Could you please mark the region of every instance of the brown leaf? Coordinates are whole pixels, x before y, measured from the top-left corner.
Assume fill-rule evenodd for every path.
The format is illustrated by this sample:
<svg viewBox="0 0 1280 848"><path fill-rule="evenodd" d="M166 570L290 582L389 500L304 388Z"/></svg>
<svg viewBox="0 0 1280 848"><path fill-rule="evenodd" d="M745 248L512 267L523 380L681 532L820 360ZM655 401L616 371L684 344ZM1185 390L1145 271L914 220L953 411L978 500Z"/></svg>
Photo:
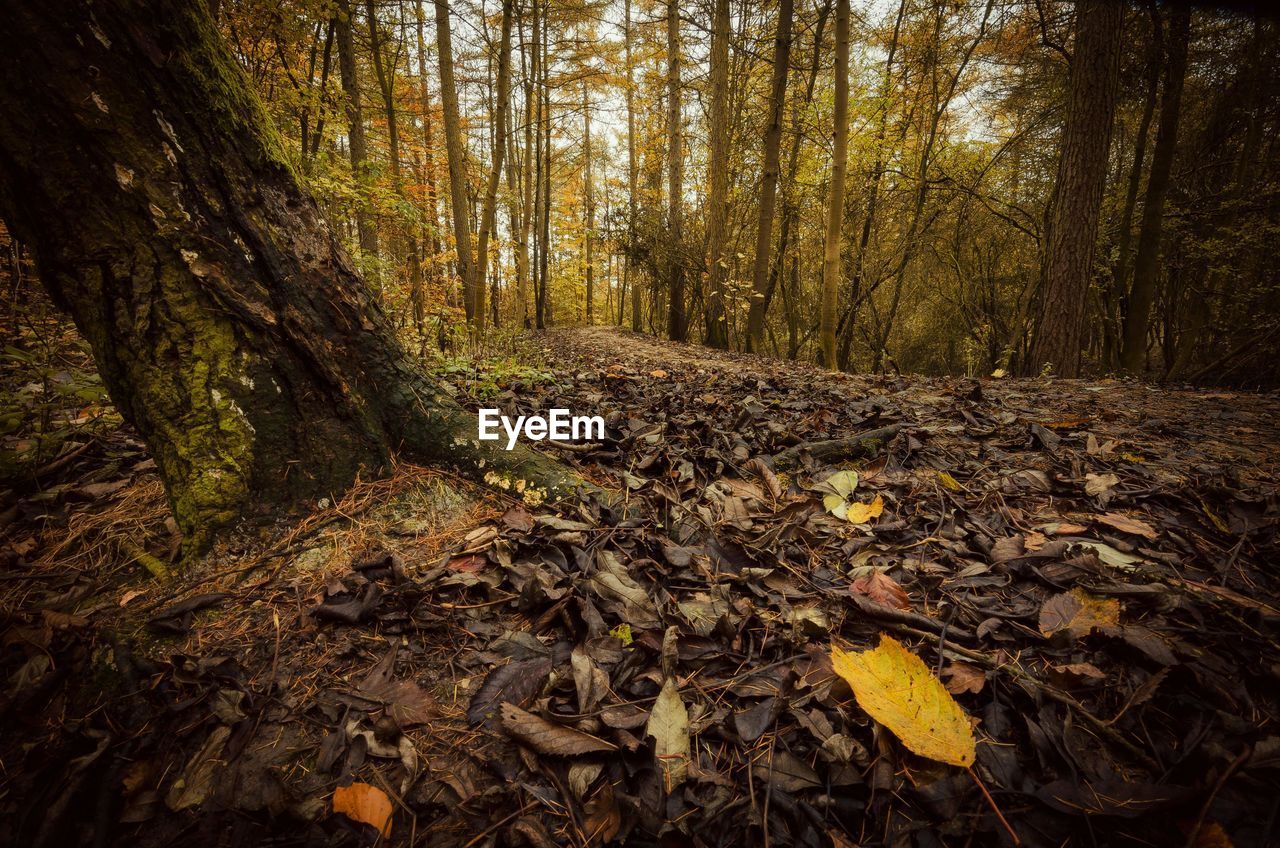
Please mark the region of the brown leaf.
<svg viewBox="0 0 1280 848"><path fill-rule="evenodd" d="M511 736L542 754L557 756L576 756L591 753L616 751L616 746L595 736L555 723L508 703L501 706L503 726Z"/></svg>
<svg viewBox="0 0 1280 848"><path fill-rule="evenodd" d="M1039 624L1041 632L1047 636L1066 631L1072 638L1087 635L1095 629L1107 630L1118 626L1121 606L1118 600L1095 597L1078 588L1068 592L1052 596L1043 605L1040 612Z"/></svg>
<svg viewBox="0 0 1280 848"><path fill-rule="evenodd" d="M992 562L998 564L1022 557L1025 551L1024 544L1024 538L1022 534L1018 534L995 541L992 547L990 556Z"/></svg>
<svg viewBox="0 0 1280 848"><path fill-rule="evenodd" d="M522 532L528 532L532 530L534 526L534 519L531 513L527 509L520 505L515 505L506 511L502 516L502 520L510 529Z"/></svg>
<svg viewBox="0 0 1280 848"><path fill-rule="evenodd" d="M384 702L389 713L401 729L423 724L439 714L438 702L430 693L413 681L393 679L394 665L397 649L393 646L386 657L374 668L360 685L361 692Z"/></svg>
<svg viewBox="0 0 1280 848"><path fill-rule="evenodd" d="M941 671L941 676L946 679L944 684L948 692L954 695L970 692L975 694L981 692L985 685L986 679L985 671L978 667L964 662L953 662Z"/></svg>
<svg viewBox="0 0 1280 848"><path fill-rule="evenodd" d="M1135 519L1118 512L1109 512L1099 516L1096 520L1122 532L1141 536L1150 540L1156 540L1158 533L1149 523Z"/></svg>
<svg viewBox="0 0 1280 848"><path fill-rule="evenodd" d="M867 597L883 605L900 609L910 609L909 597L906 591L894 579L879 571L873 571L869 575L855 579L850 586L850 591L854 594Z"/></svg>
<svg viewBox="0 0 1280 848"><path fill-rule="evenodd" d="M467 721L473 725L480 725L503 703L511 703L521 706L530 702L538 693L553 668L550 658L537 657L496 667L486 677L480 687L472 697L467 712Z"/></svg>

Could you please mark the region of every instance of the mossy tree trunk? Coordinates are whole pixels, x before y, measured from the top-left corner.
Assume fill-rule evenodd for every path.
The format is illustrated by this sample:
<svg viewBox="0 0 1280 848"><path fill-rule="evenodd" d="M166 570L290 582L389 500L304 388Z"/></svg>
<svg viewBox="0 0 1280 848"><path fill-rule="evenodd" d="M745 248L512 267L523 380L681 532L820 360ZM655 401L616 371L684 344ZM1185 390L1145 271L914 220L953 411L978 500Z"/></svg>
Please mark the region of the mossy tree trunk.
<svg viewBox="0 0 1280 848"><path fill-rule="evenodd" d="M580 482L567 469L529 450L506 452L476 440L475 418L452 402L406 356L385 316L287 163L280 140L223 43L204 3L115 1L13 5L0 34L0 216L35 250L42 278L56 301L68 310L89 341L112 399L149 444L190 551L203 549L217 531L253 515L271 513L341 492L360 472L373 473L398 450L423 462L451 464L489 481L531 492L531 500L566 495Z"/></svg>

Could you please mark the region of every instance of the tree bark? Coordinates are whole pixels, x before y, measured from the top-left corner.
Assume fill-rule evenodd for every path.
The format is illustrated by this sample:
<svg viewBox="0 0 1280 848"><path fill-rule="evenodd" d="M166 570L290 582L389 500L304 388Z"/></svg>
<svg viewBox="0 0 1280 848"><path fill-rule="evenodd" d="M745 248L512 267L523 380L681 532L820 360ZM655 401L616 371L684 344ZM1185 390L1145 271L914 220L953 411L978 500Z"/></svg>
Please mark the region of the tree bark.
<svg viewBox="0 0 1280 848"><path fill-rule="evenodd" d="M506 148L507 125L505 117L509 104L510 82L510 50L514 0L503 0L498 72L497 77L497 100L493 117L497 120L497 129L493 145L493 161L487 184L478 239L473 308L476 336L482 335L485 327L485 271L490 237L495 226L498 191Z"/></svg>
<svg viewBox="0 0 1280 848"><path fill-rule="evenodd" d="M828 203L824 244L823 282L819 338L824 367L837 370L836 325L837 299L840 279L840 249L847 161L849 79L848 81L850 0L837 0L836 18L834 132L832 172Z"/></svg>
<svg viewBox="0 0 1280 848"><path fill-rule="evenodd" d="M1041 274L1041 301L1036 333L1024 371L1034 374L1047 364L1059 376L1074 377L1079 374L1082 334L1097 233L1099 210L1106 178L1108 152L1114 121L1123 30L1124 5L1101 0L1076 0L1076 41L1072 64L1066 124L1063 131L1054 190L1046 220L1046 245Z"/></svg>
<svg viewBox="0 0 1280 848"><path fill-rule="evenodd" d="M436 174L436 152L432 115L425 35L425 13L423 0L417 0L414 4L422 117L423 123L423 172L427 210L427 231L424 241L424 252L430 248L430 258L424 257L425 275L428 281L438 282L438 264L440 251L440 224L438 210L438 192Z"/></svg>
<svg viewBox="0 0 1280 848"><path fill-rule="evenodd" d="M727 200L729 156L728 100L730 0L715 0L714 4L710 66L711 95L709 176L707 242L708 286L705 313L705 343L712 348L724 349L728 348L728 332L724 299L725 261L725 233L728 213ZM777 151L775 142L775 184Z"/></svg>
<svg viewBox="0 0 1280 848"><path fill-rule="evenodd" d="M454 76L450 13L448 0L433 0L434 4L442 107L449 175L451 203L457 273L462 283L464 308L469 320L482 321L475 313L477 283L479 276L475 266L476 262L483 263L483 255L473 259L471 237L471 220L467 186L466 147L461 128L457 89Z"/></svg>
<svg viewBox="0 0 1280 848"><path fill-rule="evenodd" d="M357 231L361 255L376 259L378 252L378 233L369 209L370 179L367 163L367 147L365 137L362 102L355 61L352 27L353 14L348 0L339 0L339 11L336 21L341 84L347 99L348 145L353 174L360 192L355 212Z"/></svg>
<svg viewBox="0 0 1280 848"><path fill-rule="evenodd" d="M635 114L634 109L634 73L631 42L632 36L631 13L631 0L625 0L624 39L626 74L626 86L625 97L627 117L628 183L628 243L630 248L634 244L637 218L637 168ZM639 284L639 280L631 281L632 297L631 327L634 332L642 331L642 288ZM628 249L624 273L628 278L637 272L633 249Z"/></svg>
<svg viewBox="0 0 1280 848"><path fill-rule="evenodd" d="M584 202L585 208L584 239L586 297L585 319L587 324L594 324L594 259L592 238L595 225L595 209L592 166L592 151L590 103L587 81L584 76L583 81L584 158Z"/></svg>
<svg viewBox="0 0 1280 848"><path fill-rule="evenodd" d="M1134 277L1124 321L1121 365L1124 370L1136 374L1145 371L1147 357L1146 345L1151 311L1158 287L1159 255L1164 209L1176 147L1181 98L1186 69L1190 26L1190 8L1184 5L1173 6L1170 18L1168 52L1161 98L1160 114L1134 264Z"/></svg>
<svg viewBox="0 0 1280 848"><path fill-rule="evenodd" d="M668 0L666 13L668 114L667 119L668 143L668 298L668 336L671 340L684 341L687 335L687 324L684 297L684 267L681 252L682 239L683 161L683 123L681 93L681 51L678 0Z"/></svg>
<svg viewBox="0 0 1280 848"><path fill-rule="evenodd" d="M1126 192L1118 230L1117 259L1108 296L1103 361L1104 367L1111 368L1118 364L1121 334L1119 325L1127 307L1133 222L1145 159L1149 131L1154 115L1159 83L1162 51L1162 26L1158 8L1153 1L1149 6L1152 25L1152 40L1148 56L1148 71L1143 110L1136 133L1134 154L1127 180Z"/></svg>
<svg viewBox="0 0 1280 848"><path fill-rule="evenodd" d="M444 463L537 498L569 493L577 481L565 468L525 448L510 453L476 440L476 421L412 365L386 317L290 168L282 142L220 37L204 4L116 1L14 7L0 32L0 215L36 250L42 278L56 302L67 309L89 342L113 401L146 441L164 482L188 552L201 551L216 533L245 517L266 514L339 494L358 474L376 471L397 449L426 462Z"/></svg>
<svg viewBox="0 0 1280 848"><path fill-rule="evenodd" d="M772 72L769 115L764 138L764 160L760 191L760 199L752 276L752 299L749 307L746 346L747 352L760 352L763 348L770 266L770 250L780 165L780 144L792 39L793 0L780 0L776 30Z"/></svg>

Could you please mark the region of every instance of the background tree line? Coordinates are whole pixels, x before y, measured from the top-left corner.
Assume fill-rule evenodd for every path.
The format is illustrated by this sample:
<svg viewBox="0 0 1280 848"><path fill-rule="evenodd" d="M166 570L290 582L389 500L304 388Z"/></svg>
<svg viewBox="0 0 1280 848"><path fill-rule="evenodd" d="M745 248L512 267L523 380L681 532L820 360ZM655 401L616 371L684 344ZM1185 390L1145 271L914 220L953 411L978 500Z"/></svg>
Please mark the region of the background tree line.
<svg viewBox="0 0 1280 848"><path fill-rule="evenodd" d="M1279 372L1269 352L1280 327L1280 297L1270 249L1277 235L1276 22L1256 15L1166 3L1033 0L890 0L854 6L846 0L658 2L654 0L292 0L221 0L217 23L287 141L290 157L405 330L435 344L459 333L590 321L855 370L955 373L1126 372L1170 379L1273 385Z"/></svg>

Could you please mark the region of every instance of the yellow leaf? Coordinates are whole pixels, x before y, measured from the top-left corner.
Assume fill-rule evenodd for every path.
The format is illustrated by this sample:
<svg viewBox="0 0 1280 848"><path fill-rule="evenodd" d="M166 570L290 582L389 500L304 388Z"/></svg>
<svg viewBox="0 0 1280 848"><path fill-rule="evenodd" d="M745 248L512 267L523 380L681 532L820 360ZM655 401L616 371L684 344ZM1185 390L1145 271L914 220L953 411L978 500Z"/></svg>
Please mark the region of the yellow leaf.
<svg viewBox="0 0 1280 848"><path fill-rule="evenodd" d="M960 491L962 487L954 477L947 472L943 471L936 471L937 477L941 485L945 488L951 491Z"/></svg>
<svg viewBox="0 0 1280 848"><path fill-rule="evenodd" d="M392 805L386 794L381 790L368 784L358 782L345 787L339 786L333 791L333 813L340 813L355 821L370 825L379 830L384 838L389 838L391 834Z"/></svg>
<svg viewBox="0 0 1280 848"><path fill-rule="evenodd" d="M877 649L851 654L834 647L831 652L834 671L848 682L863 710L894 733L908 749L917 754L940 762L966 767L974 763L976 744L967 715L920 659L890 636L882 635Z"/></svg>
<svg viewBox="0 0 1280 848"><path fill-rule="evenodd" d="M878 518L883 512L883 499L879 494L869 503L854 502L848 505L846 515L847 520L854 524L862 524L873 518Z"/></svg>

